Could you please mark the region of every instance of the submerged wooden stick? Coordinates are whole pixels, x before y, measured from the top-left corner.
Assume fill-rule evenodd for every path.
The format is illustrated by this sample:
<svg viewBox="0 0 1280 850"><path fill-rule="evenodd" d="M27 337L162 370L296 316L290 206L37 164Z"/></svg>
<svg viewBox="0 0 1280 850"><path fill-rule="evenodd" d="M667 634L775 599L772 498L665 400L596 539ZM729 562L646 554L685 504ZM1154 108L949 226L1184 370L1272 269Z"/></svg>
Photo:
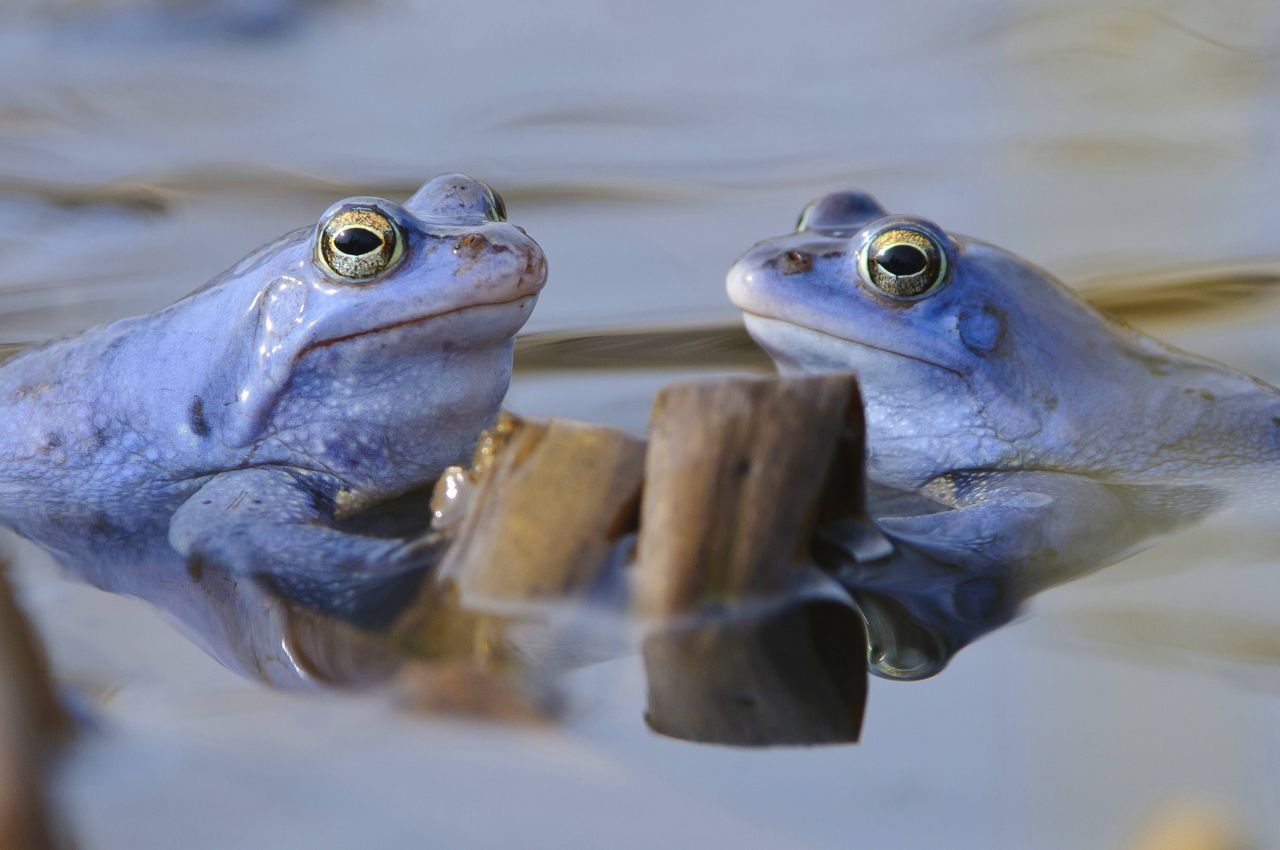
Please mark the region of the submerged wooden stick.
<svg viewBox="0 0 1280 850"><path fill-rule="evenodd" d="M57 846L50 823L44 795L45 763L53 746L70 733L71 724L57 697L43 649L34 630L19 606L5 574L5 569L0 566L0 850L40 850Z"/></svg>
<svg viewBox="0 0 1280 850"><path fill-rule="evenodd" d="M653 411L637 557L637 611L658 624L645 640L644 655L649 681L648 722L658 732L685 739L748 745L857 741L866 695L865 634L854 606L838 597L820 598L807 585L814 576L807 553L817 521L860 510L861 403L852 375L678 384L660 392Z"/></svg>

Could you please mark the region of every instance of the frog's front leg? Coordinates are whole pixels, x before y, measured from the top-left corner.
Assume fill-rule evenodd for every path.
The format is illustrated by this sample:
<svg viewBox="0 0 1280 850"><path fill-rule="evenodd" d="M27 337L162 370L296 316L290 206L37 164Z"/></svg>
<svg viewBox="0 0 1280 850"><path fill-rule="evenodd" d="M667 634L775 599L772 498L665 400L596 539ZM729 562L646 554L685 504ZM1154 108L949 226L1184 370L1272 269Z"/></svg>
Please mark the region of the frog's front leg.
<svg viewBox="0 0 1280 850"><path fill-rule="evenodd" d="M969 575L990 578L1016 587L1022 597L1120 560L1150 538L1155 531L1139 508L1120 491L1085 476L1063 473L1029 471L1021 472L956 472L930 484L928 489L951 509L915 516L888 516L876 518L877 525L889 536Z"/></svg>
<svg viewBox="0 0 1280 850"><path fill-rule="evenodd" d="M343 484L330 476L284 467L259 467L216 474L177 509L170 522L169 543L189 561L262 580L284 595L308 606L356 621L377 619L439 554L430 534L414 539L372 537L335 528L335 499Z"/></svg>

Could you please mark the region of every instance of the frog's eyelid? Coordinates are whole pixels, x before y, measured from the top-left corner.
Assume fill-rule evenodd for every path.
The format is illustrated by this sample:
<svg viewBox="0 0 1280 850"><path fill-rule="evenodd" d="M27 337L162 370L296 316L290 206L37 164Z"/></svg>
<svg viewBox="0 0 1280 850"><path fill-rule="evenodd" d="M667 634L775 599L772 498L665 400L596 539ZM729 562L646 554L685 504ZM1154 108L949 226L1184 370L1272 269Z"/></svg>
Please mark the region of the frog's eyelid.
<svg viewBox="0 0 1280 850"><path fill-rule="evenodd" d="M873 222L886 216L888 211L871 195L857 190L846 190L825 195L810 202L802 210L796 222L796 233L812 230L831 235L853 235Z"/></svg>
<svg viewBox="0 0 1280 850"><path fill-rule="evenodd" d="M371 209L383 215L395 224L402 232L412 228L418 219L402 205L386 199L374 196L354 196L339 201L331 205L319 218L317 232L336 216L357 209Z"/></svg>

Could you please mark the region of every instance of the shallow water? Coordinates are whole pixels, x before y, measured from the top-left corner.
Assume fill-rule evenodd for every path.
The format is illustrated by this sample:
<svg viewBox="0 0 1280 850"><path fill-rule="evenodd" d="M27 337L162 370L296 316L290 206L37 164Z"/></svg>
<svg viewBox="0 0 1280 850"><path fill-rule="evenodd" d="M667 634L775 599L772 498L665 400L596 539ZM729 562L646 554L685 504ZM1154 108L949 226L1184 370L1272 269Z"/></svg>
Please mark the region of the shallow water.
<svg viewBox="0 0 1280 850"><path fill-rule="evenodd" d="M1280 10L1273 4L1001 2L884 4L809 2L718 10L681 3L520 5L278 1L268 16L243 3L117 1L10 6L0 41L0 335L0 341L30 342L169 303L266 240L312 219L343 194L407 195L429 174L462 169L494 184L550 257L551 279L528 330L732 323L721 282L727 265L753 241L788 230L805 200L836 187L861 186L897 212L913 212L1017 251L1074 282L1105 288L1154 271L1153 285L1191 270L1208 280L1216 269L1280 270ZM103 730L81 743L59 776L60 802L85 847L299 847L397 844L587 846L730 844L748 847L1115 847L1156 808L1182 798L1220 803L1262 847L1280 844L1280 638L1273 624L1280 595L1280 541L1264 511L1223 517L1121 565L1038 598L1025 619L968 647L940 677L920 684L873 681L862 745L818 751L736 752L663 740L644 731L641 671L635 658L586 668L570 677L571 717L556 732L523 732L397 716L376 698L315 699L273 692L223 670L141 604L63 580L44 556L17 542L22 592L50 645L59 677L90 702ZM1280 348L1273 331L1280 307L1261 288L1241 309L1150 310L1129 317L1167 340L1280 382ZM584 374L523 373L512 387L513 409L643 427L651 394L672 372L607 371Z"/></svg>

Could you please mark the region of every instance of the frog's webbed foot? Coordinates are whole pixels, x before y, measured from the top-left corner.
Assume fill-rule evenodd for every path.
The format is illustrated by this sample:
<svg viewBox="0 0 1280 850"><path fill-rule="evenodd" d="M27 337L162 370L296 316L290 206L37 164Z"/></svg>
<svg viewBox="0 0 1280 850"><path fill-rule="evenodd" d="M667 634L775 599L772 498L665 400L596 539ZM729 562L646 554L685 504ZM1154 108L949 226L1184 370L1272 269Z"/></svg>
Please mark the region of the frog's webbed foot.
<svg viewBox="0 0 1280 850"><path fill-rule="evenodd" d="M410 598L424 571L437 562L445 544L439 535L428 530L409 537L381 537L335 528L335 497L342 483L316 473L278 467L261 467L220 474L212 478L175 512L170 524L169 543L192 563L256 579L297 602L357 622L376 623Z"/></svg>

